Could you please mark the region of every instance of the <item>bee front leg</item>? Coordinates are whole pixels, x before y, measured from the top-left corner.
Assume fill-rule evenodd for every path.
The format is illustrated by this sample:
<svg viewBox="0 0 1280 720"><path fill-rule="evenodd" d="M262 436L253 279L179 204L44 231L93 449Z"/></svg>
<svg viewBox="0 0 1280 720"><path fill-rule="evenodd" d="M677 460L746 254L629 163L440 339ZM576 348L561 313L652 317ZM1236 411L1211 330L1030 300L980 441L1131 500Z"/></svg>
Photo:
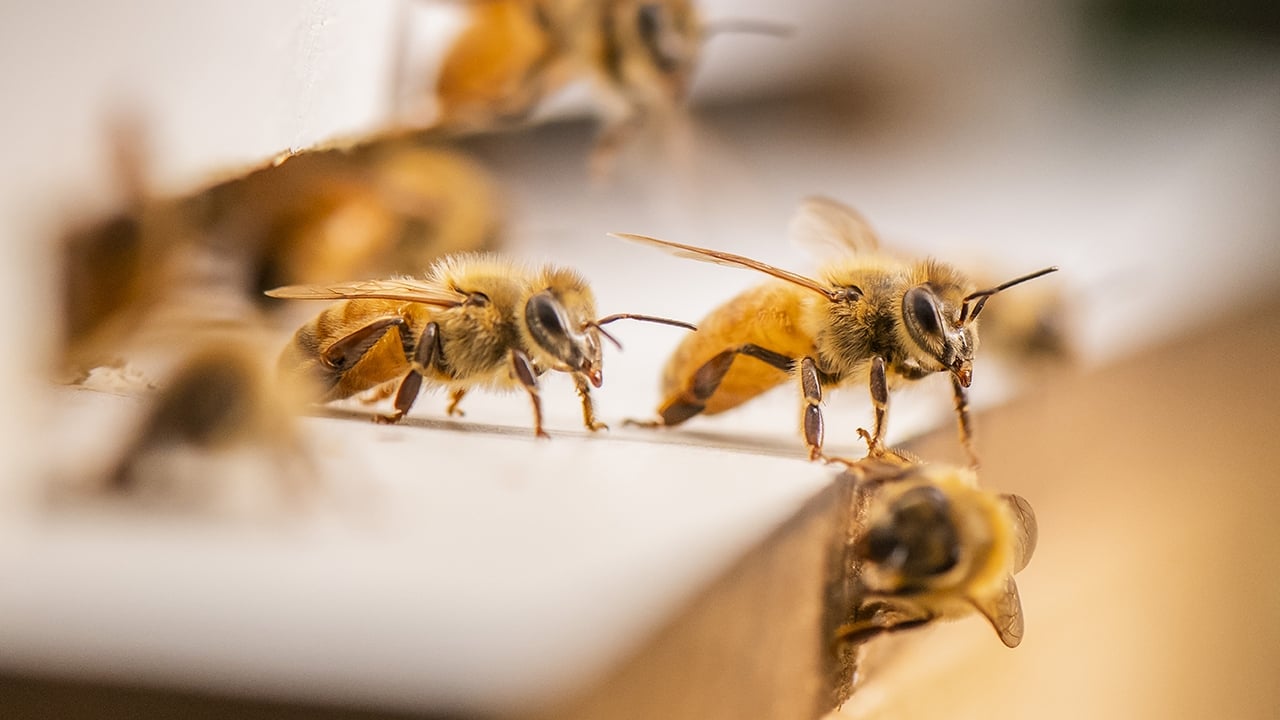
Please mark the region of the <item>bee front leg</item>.
<svg viewBox="0 0 1280 720"><path fill-rule="evenodd" d="M458 408L460 402L468 392L468 388L460 388L452 391L450 395L450 401L446 409L446 414L451 417L456 415L460 417L464 416L464 412Z"/></svg>
<svg viewBox="0 0 1280 720"><path fill-rule="evenodd" d="M514 349L511 354L513 373L529 394L533 408L534 420L534 437L545 438L551 437L543 430L542 421L542 413L539 389L537 384L536 373L528 357L522 352Z"/></svg>
<svg viewBox="0 0 1280 720"><path fill-rule="evenodd" d="M583 413L583 421L585 426L593 432L609 429L605 423L599 422L595 419L593 404L590 395L590 388L588 382L583 378L575 375L574 379L576 391L581 401Z"/></svg>
<svg viewBox="0 0 1280 720"><path fill-rule="evenodd" d="M905 608L890 602L872 601L860 609L858 614L865 617L845 624L836 630L836 642L859 644L881 634L906 630L922 626L935 619L934 614L915 608Z"/></svg>
<svg viewBox="0 0 1280 720"><path fill-rule="evenodd" d="M960 441L968 457L971 469L976 469L981 465L973 445L973 435L968 408L968 402L967 389L952 375L952 381L955 410L957 417Z"/></svg>
<svg viewBox="0 0 1280 720"><path fill-rule="evenodd" d="M874 408L874 420L873 431L869 434L862 428L858 428L858 433L868 444L868 457L878 457L884 455L883 438L885 430L888 400L886 365L883 357L875 356L871 362L869 377L870 394Z"/></svg>
<svg viewBox="0 0 1280 720"><path fill-rule="evenodd" d="M432 322L427 325L417 343L413 357L410 361L410 369L401 381L396 393L394 403L395 412L389 416L376 416L376 422L390 424L399 422L412 406L420 392L424 374L434 365L440 346L438 323Z"/></svg>

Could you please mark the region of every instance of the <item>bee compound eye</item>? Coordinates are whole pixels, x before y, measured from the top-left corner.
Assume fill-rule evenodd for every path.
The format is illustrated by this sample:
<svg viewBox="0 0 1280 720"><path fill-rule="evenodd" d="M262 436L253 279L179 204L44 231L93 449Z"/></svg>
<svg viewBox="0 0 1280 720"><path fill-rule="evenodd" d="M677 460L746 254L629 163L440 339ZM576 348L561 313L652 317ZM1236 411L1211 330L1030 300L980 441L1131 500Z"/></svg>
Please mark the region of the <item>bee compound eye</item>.
<svg viewBox="0 0 1280 720"><path fill-rule="evenodd" d="M908 291L904 297L903 306L904 312L910 320L919 334L932 337L939 337L943 336L943 331L936 299L930 290L924 286L917 286Z"/></svg>
<svg viewBox="0 0 1280 720"><path fill-rule="evenodd" d="M533 296L530 300L527 312L528 319L537 327L547 334L564 335L565 330L558 304L548 293L544 292Z"/></svg>

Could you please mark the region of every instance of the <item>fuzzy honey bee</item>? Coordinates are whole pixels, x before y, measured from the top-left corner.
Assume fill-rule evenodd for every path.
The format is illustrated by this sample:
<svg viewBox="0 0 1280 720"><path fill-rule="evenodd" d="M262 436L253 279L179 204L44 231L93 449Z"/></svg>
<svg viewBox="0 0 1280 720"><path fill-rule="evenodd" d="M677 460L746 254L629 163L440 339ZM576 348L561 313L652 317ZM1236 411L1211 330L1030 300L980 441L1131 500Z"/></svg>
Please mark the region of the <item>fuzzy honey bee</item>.
<svg viewBox="0 0 1280 720"><path fill-rule="evenodd" d="M678 347L662 373L663 398L654 426L675 426L696 415L728 411L791 379L799 387L805 404L800 428L811 459L846 461L822 455L824 421L820 406L825 389L857 383L867 383L874 407L873 431L858 428L872 457L882 456L890 387L943 371L951 375L961 441L973 464L977 464L966 400L978 338L976 321L990 297L1015 285L1057 270L1050 267L980 291L961 271L934 259L908 260L880 252L877 236L855 210L825 197L805 200L791 226L798 241L836 246L844 256L825 265L816 280L738 255L630 234L615 234L620 238L657 246L684 257L762 272L776 279L748 290L712 311Z"/></svg>
<svg viewBox="0 0 1280 720"><path fill-rule="evenodd" d="M993 493L979 489L972 471L955 467L883 462L861 485L856 501L855 532L850 548L857 602L849 621L837 631L839 641L859 643L880 634L917 627L935 620L958 618L977 612L986 617L1006 647L1017 647L1024 635L1024 622L1018 590L1013 576L1027 565L1034 551L1039 533L1031 505L1021 496Z"/></svg>
<svg viewBox="0 0 1280 720"><path fill-rule="evenodd" d="M704 39L715 31L781 32L767 23L733 22L702 24L692 0L484 0L468 3L469 23L446 54L436 84L440 128L482 129L526 119L543 100L572 81L587 80L594 87L605 121L596 146L595 165L604 164L636 129L655 119L670 119L687 94Z"/></svg>
<svg viewBox="0 0 1280 720"><path fill-rule="evenodd" d="M283 284L311 284L398 273L424 267L445 254L493 248L501 236L500 194L489 172L465 153L409 135L382 135L359 142L303 151L187 195L166 197L148 190L145 140L138 120L115 130L112 143L118 185L126 190L127 207L110 217L72 229L62 239L61 293L63 374L72 378L122 352L132 334L181 295L206 306L208 298L232 295L262 301L261 291Z"/></svg>
<svg viewBox="0 0 1280 720"><path fill-rule="evenodd" d="M493 254L459 254L439 261L424 280L405 278L324 286L290 286L267 292L275 298L342 299L299 329L280 357L281 372L303 376L322 387L321 401L332 401L395 384L393 415L379 417L386 422L397 422L409 411L425 381L450 389L449 415L459 414L458 405L470 388L483 387L502 390L523 388L531 398L535 436L545 437L537 378L549 369L571 374L582 405L584 426L593 431L607 427L596 419L589 390L603 382L601 336L613 340L601 327L618 319L634 319L694 329L684 322L628 313L597 319L594 295L585 279L574 270L548 265L534 269Z"/></svg>

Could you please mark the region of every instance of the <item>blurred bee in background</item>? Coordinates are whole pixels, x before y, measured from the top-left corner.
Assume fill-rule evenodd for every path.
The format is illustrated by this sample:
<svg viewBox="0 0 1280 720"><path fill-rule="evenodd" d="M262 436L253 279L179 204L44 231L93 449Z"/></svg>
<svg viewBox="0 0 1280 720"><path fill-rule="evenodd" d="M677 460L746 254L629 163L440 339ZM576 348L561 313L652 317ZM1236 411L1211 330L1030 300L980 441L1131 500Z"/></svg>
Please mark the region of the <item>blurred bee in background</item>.
<svg viewBox="0 0 1280 720"><path fill-rule="evenodd" d="M602 326L619 319L635 319L694 329L679 321L642 315L622 314L597 319L594 295L584 278L573 270L549 265L533 269L496 255L461 254L440 260L423 280L407 278L329 285L283 287L266 293L272 297L303 299L341 299L300 328L281 354L278 367L285 376L302 376L321 389L316 399L327 402L394 385L394 414L378 417L385 422L398 422L411 408L425 381L450 389L449 415L455 415L462 397L472 388L525 389L532 402L535 436L545 437L537 378L549 369L571 374L582 405L584 425L593 432L606 426L596 420L589 391L603 382L601 336L611 339Z"/></svg>
<svg viewBox="0 0 1280 720"><path fill-rule="evenodd" d="M588 80L594 89L604 120L591 163L597 175L606 172L619 147L639 129L651 123L668 125L679 120L677 111L687 95L703 41L714 32L731 31L782 34L788 30L770 24L745 21L703 24L691 0L474 0L468 3L469 23L447 51L434 89L439 107L437 126L462 131L493 128L527 119L543 100L573 81Z"/></svg>
<svg viewBox="0 0 1280 720"><path fill-rule="evenodd" d="M957 618L976 612L984 616L1007 647L1017 647L1024 635L1021 602L1013 575L1028 565L1039 537L1035 516L1029 502L1017 495L992 493L979 489L973 471L952 467L894 461L867 461L854 470L865 474L858 484L849 553L856 603L847 622L837 633L838 641L858 644L880 634L918 627L935 620Z"/></svg>
<svg viewBox="0 0 1280 720"><path fill-rule="evenodd" d="M874 410L873 431L859 430L872 457L883 456L889 387L940 372L950 372L961 441L972 462L976 466L967 396L978 339L976 320L993 294L1057 270L1049 267L981 291L959 270L933 259L907 260L880 253L878 237L855 210L828 198L810 198L802 204L790 231L802 242L836 245L844 257L824 265L815 280L738 255L630 234L615 234L620 238L657 246L687 258L758 271L776 279L750 289L712 311L680 345L666 365L662 380L663 401L651 426L675 426L700 413L716 414L736 407L790 379L798 384L805 403L800 427L811 459L840 460L822 455L824 423L820 407L824 389L860 382L868 383Z"/></svg>
<svg viewBox="0 0 1280 720"><path fill-rule="evenodd" d="M282 284L326 282L415 271L448 253L494 247L500 231L500 192L485 168L458 150L416 142L412 136L386 137L350 147L311 150L287 157L282 161L211 189L206 200L214 227L250 247L254 297L261 297L261 292Z"/></svg>
<svg viewBox="0 0 1280 720"><path fill-rule="evenodd" d="M986 310L982 322L982 336L984 351L999 356L1018 368L1041 370L1069 366L1075 362L1077 355L1070 310L1063 288L1058 284L1042 283L1021 291L1017 302L1000 303ZM987 284L992 278L980 277L979 284Z"/></svg>
<svg viewBox="0 0 1280 720"><path fill-rule="evenodd" d="M164 288L185 287L184 294L195 297L216 287L214 295L259 301L263 290L282 284L328 282L418 269L445 253L491 247L500 233L498 191L482 167L457 151L417 143L413 137L394 136L353 146L306 151L189 196L162 199L146 192L140 179L137 136L124 136L116 142L124 185L132 188L127 209L115 216L69 235L63 246L64 361L79 372L119 352L123 339L164 302L173 302ZM146 224L161 224L160 231L146 231Z"/></svg>
<svg viewBox="0 0 1280 720"><path fill-rule="evenodd" d="M197 348L182 358L149 399L147 413L102 479L102 489L109 494L148 501L207 509L216 504L228 505L242 498L260 506L263 497L281 501L298 500L315 477L310 451L303 441L297 421L304 396L301 389L273 377L260 345L243 334L207 333L188 338Z"/></svg>

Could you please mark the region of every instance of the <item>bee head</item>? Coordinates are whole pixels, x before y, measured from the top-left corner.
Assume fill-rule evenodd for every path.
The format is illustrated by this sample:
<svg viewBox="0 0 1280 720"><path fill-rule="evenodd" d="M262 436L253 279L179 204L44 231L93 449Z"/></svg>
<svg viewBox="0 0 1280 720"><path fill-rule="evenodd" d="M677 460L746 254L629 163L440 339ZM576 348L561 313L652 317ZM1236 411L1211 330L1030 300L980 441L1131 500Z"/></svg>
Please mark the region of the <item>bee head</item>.
<svg viewBox="0 0 1280 720"><path fill-rule="evenodd" d="M861 559L877 568L877 574L884 580L885 590L902 591L924 590L929 582L955 568L960 561L961 547L960 532L952 516L950 502L940 489L931 485L921 485L908 490L893 499L869 525L868 530L854 548Z"/></svg>
<svg viewBox="0 0 1280 720"><path fill-rule="evenodd" d="M976 319L991 297L1011 287L1056 271L1058 267L1050 267L1014 279L991 288L970 293L960 298L959 307L949 298L953 293L940 291L939 288L955 289L961 286L954 271L948 271L951 277L939 283L925 282L910 289L903 295L902 308L904 324L910 337L937 365L936 370L949 370L962 387L967 387L971 384L973 354L977 344ZM932 275L944 272L944 266L931 265L929 271ZM954 291L955 296L964 291Z"/></svg>
<svg viewBox="0 0 1280 720"><path fill-rule="evenodd" d="M602 356L599 328L594 324L595 307L594 298L584 280L575 273L565 270L548 270L545 275L546 283L543 289L532 294L526 302L524 310L524 324L540 365L586 377L596 388L602 384Z"/></svg>
<svg viewBox="0 0 1280 720"><path fill-rule="evenodd" d="M935 371L948 370L962 386L969 387L972 377L972 362L977 340L975 325L961 319L955 308L945 301L932 283L925 283L911 288L903 295L902 310L905 328L913 341L927 356Z"/></svg>

